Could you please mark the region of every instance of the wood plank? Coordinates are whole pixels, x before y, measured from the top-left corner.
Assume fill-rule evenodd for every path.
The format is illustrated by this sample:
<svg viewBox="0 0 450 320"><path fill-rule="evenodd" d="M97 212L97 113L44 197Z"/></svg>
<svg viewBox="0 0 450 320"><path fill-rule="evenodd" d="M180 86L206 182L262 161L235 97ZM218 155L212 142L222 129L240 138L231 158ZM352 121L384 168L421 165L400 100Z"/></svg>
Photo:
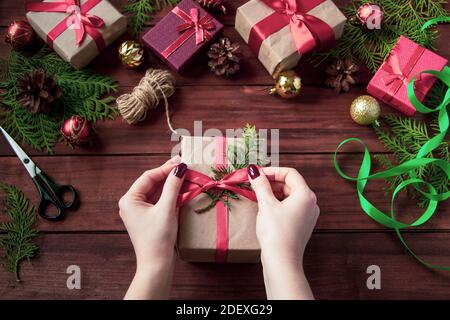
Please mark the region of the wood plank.
<svg viewBox="0 0 450 320"><path fill-rule="evenodd" d="M354 124L349 115L349 106L354 98L366 92L361 88L356 88L351 93L344 95L336 95L326 88L312 87L305 87L301 97L292 101L267 95L267 87L255 86L241 86L237 87L221 86L211 87L180 87L169 101L174 127L186 129L194 135L194 121L202 121L203 132L209 129L216 128L225 133L225 129L241 128L247 123L255 124L258 129L279 129L279 139L280 153L298 153L333 152L340 141L349 137L358 137L364 140L372 152L386 152L384 148L378 141L372 129ZM130 126L120 118L100 123L96 126L98 135L93 147L72 149L60 144L54 152L61 155L82 154L118 154L169 153L175 144L167 127L163 105L156 110L149 112L147 120L136 126ZM0 155L11 155L12 151L3 139L0 139ZM395 113L394 109L383 105L382 113ZM29 154L42 154L28 148ZM351 151L359 151L357 147Z"/></svg>
<svg viewBox="0 0 450 320"><path fill-rule="evenodd" d="M72 184L78 189L81 199L81 206L77 212L70 212L63 222L48 222L39 218L39 229L52 232L59 231L123 231L124 227L118 215L118 201L137 177L146 170L158 166L167 160L168 156L160 155L158 156L146 156L84 157L77 156L63 157L40 157L36 159L37 164L60 184ZM286 155L281 158L281 166L296 167L305 178L317 195L321 213L317 227L318 230L385 230L385 228L377 224L364 214L359 206L354 184L340 178L333 167L331 155ZM33 203L37 203L38 194L27 173L15 157L1 157L0 162L0 181L16 185L30 197ZM390 198L384 196L383 188L385 184L380 181L369 182L366 192L368 199L388 213ZM402 221L411 222L421 214L413 200L409 200L405 197L399 197L397 204L397 215ZM436 216L423 227L426 229L450 229L450 220L448 203L441 203ZM347 154L340 159L344 171L353 176L357 173L360 155ZM0 212L3 212L3 201L0 201Z"/></svg>
<svg viewBox="0 0 450 320"><path fill-rule="evenodd" d="M450 299L450 290L448 284L449 274L444 272L434 272L421 265L405 252L393 234L377 233L368 234L346 233L342 234L314 234L307 249L305 260L305 271L317 299ZM13 275L0 269L0 299L121 299L127 290L135 269L135 258L128 236L124 234L49 234L39 237L40 256L31 263L24 262L22 269L22 283L17 283ZM197 264L178 261L176 268L171 299L265 299L265 294L260 264ZM450 234L416 234L408 235L411 245L427 259L437 263L450 263L449 254ZM79 265L82 273L81 290L67 290L66 285L67 277L66 270L69 265ZM369 265L378 265L381 269L381 290L369 290L366 286L367 275L366 270Z"/></svg>

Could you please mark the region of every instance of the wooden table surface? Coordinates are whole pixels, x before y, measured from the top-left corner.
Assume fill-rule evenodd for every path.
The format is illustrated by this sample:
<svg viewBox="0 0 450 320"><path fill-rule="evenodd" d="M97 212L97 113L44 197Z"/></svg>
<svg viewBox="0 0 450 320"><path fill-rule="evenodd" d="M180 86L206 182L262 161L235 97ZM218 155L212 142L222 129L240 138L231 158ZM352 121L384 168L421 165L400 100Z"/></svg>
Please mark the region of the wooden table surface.
<svg viewBox="0 0 450 320"><path fill-rule="evenodd" d="M305 270L317 299L383 299L450 298L450 273L433 271L421 265L405 251L393 232L380 226L365 215L359 207L354 184L344 181L336 174L332 162L332 154L340 141L350 136L363 138L372 152L385 152L372 129L354 124L349 115L349 105L354 98L365 93L368 74L362 76L363 84L352 89L351 93L338 95L323 86L323 67L316 69L304 60L297 69L305 82L301 97L289 101L267 95L267 88L273 83L270 77L234 29L235 10L246 0L228 0L229 14L218 17L225 25L224 34L241 44L244 59L240 75L230 80L215 77L209 70L205 58L200 58L184 76L177 75L177 90L170 102L175 127L193 130L194 120L203 120L203 128L240 128L247 122L253 123L259 128L280 128L280 161L282 166L295 167L301 172L317 195L321 213L317 226L306 252ZM121 299L132 278L135 267L135 258L129 238L119 217L117 202L134 180L145 170L159 165L168 159L175 142L171 142L162 107L150 113L145 123L130 127L121 118L97 124L98 137L93 147L72 149L59 145L52 156L27 149L37 164L57 181L75 185L79 190L82 202L80 209L59 223L38 219L40 253L38 259L23 263L21 273L22 283L16 283L14 275L0 269L0 299ZM174 277L172 299L264 299L265 295L261 264L197 264L178 261ZM407 232L406 237L415 250L430 261L450 265L450 210L445 202L430 222L417 230ZM115 57L119 40L90 64L94 70L111 76L119 82L121 93L130 91L143 75L143 71L126 70ZM0 181L13 184L22 189L36 204L37 192L29 177L4 140L0 138ZM24 17L22 1L0 0L0 23L2 36L11 20ZM383 209L388 209L389 200L382 192L383 182L371 182L368 188L368 197ZM82 273L81 290L68 290L66 269L70 265L79 265ZM381 269L381 290L368 290L366 268L377 264ZM349 172L355 173L361 159L360 150L347 148L342 160ZM442 25L437 47L444 57L450 58L450 29ZM409 221L420 212L413 202L403 198L398 204L403 219ZM149 57L148 66L165 68L157 58ZM1 40L0 57L6 57L10 48ZM168 10L162 10L151 23L156 23ZM383 106L382 113L394 112L390 107ZM119 8L126 0L113 0ZM342 7L348 1L341 0L336 3Z"/></svg>

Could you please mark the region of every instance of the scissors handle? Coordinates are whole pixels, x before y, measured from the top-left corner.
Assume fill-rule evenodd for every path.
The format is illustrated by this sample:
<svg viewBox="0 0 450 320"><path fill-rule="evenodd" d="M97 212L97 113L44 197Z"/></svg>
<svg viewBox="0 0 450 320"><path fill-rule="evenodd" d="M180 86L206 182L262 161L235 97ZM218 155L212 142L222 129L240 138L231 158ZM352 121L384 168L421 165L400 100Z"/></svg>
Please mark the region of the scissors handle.
<svg viewBox="0 0 450 320"><path fill-rule="evenodd" d="M59 185L42 172L33 177L33 181L40 194L41 200L38 209L38 214L42 217L48 220L58 220L64 218L64 211L72 209L78 204L78 194L75 188L70 185ZM56 214L49 214L48 209L51 205L57 209ZM64 195L69 192L72 199L68 202L64 202Z"/></svg>

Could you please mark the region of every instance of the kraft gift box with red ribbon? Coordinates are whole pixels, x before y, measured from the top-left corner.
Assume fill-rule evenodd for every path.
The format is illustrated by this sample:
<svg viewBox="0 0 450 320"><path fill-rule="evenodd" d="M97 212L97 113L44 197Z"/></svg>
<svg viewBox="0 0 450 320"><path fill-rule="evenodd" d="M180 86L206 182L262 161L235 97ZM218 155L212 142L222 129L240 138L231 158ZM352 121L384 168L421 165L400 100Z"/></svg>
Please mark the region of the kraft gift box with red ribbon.
<svg viewBox="0 0 450 320"><path fill-rule="evenodd" d="M41 2L32 2L26 3L25 8L27 12L26 17L33 28L42 39L59 55L77 69L83 68L92 60L104 49L126 31L127 23L126 17L119 12L107 0L48 0Z"/></svg>
<svg viewBox="0 0 450 320"><path fill-rule="evenodd" d="M242 184L249 183L248 176L246 168L235 171L217 181L212 179L212 167L218 167L228 164L226 155L227 145L242 142L242 138L204 137L183 136L181 143L181 152L182 162L186 163L188 167L178 200L179 212L179 230L177 248L180 256L183 260L195 262L257 262L260 258L260 248L256 236L256 221L257 209L256 196L252 190L247 188L241 188ZM221 201L217 202L213 208L202 213L197 213L196 210L203 208L209 204L211 199L205 192L219 192L224 189L233 191L240 199L230 199L230 207L225 206Z"/></svg>
<svg viewBox="0 0 450 320"><path fill-rule="evenodd" d="M196 56L198 56L222 31L223 25L215 19L195 2L191 0L183 0L167 14L164 18L142 37L144 44L148 47L170 67L175 71L182 72Z"/></svg>
<svg viewBox="0 0 450 320"><path fill-rule="evenodd" d="M316 50L325 50L331 48L342 34L346 20L343 14L331 0L251 0L237 9L235 27L239 33L270 74L275 77L281 71L294 68L303 54Z"/></svg>
<svg viewBox="0 0 450 320"><path fill-rule="evenodd" d="M419 73L426 70L433 70L440 71L446 66L448 61L444 58L433 52L424 48L416 43L405 37L401 36L392 50L369 83L367 89L368 93L405 114L412 117L416 111L408 98L407 90L410 80ZM433 85L436 78L428 74L423 74L414 82L416 97L422 102Z"/></svg>

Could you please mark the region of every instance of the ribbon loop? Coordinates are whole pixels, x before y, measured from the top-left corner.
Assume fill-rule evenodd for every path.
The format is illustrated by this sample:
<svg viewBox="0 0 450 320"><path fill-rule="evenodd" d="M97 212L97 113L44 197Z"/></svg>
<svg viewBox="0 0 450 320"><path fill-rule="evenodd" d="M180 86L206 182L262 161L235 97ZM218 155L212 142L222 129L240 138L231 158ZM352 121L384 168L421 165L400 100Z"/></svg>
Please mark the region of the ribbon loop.
<svg viewBox="0 0 450 320"><path fill-rule="evenodd" d="M47 34L47 43L51 48L54 41L67 29L72 26L75 31L76 46L79 46L84 40L87 33L93 38L99 50L102 50L105 46L104 40L101 34L97 29L102 29L105 25L104 20L97 16L87 13L102 0L89 0L81 5L79 0L66 0L59 2L37 2L27 3L25 6L26 11L39 12L54 12L67 13L68 15Z"/></svg>

